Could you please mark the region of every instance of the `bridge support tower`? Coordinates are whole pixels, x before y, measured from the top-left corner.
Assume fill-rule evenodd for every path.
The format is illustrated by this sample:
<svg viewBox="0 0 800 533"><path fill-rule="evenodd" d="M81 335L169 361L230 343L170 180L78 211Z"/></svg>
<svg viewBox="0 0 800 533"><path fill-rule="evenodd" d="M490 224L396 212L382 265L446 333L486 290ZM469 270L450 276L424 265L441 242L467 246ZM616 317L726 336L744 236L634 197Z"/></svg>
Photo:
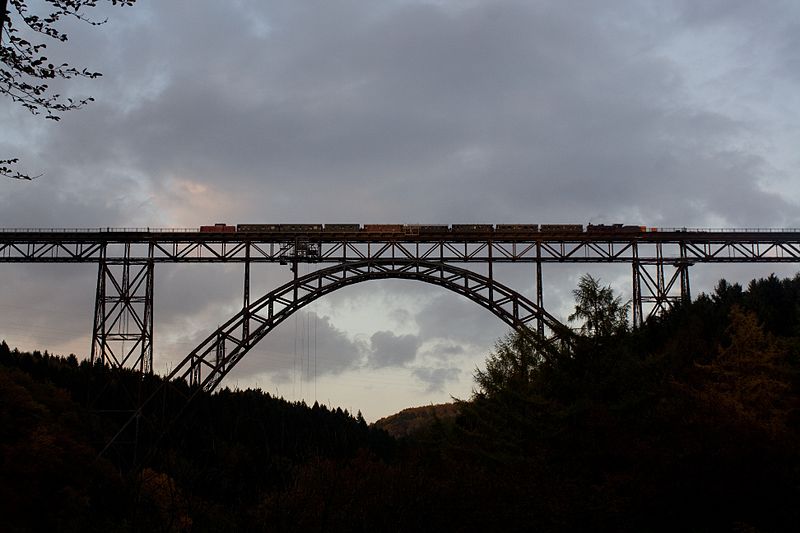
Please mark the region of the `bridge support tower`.
<svg viewBox="0 0 800 533"><path fill-rule="evenodd" d="M638 247L634 242L633 247L632 274L632 287L633 327L638 328L642 326L645 319L663 312L677 303L691 301L689 269L694 263L687 258L687 251L684 243L680 243L680 259L673 262L671 272L665 263L661 242L656 245L656 259L639 260ZM643 311L644 304L652 304L645 318Z"/></svg>
<svg viewBox="0 0 800 533"><path fill-rule="evenodd" d="M149 245L148 258L143 260L131 258L131 244L125 242L122 256L108 257L107 243L103 245L99 261L92 337L91 358L92 363L99 361L108 367L133 369L145 373L151 373L153 369L153 300L154 278L153 245Z"/></svg>

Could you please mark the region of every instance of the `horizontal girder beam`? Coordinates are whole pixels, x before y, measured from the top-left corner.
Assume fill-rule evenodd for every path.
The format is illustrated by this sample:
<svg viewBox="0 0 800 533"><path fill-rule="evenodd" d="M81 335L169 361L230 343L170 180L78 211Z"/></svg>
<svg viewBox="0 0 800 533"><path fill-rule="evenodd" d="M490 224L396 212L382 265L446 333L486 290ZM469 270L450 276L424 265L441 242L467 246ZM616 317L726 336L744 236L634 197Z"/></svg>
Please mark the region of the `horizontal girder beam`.
<svg viewBox="0 0 800 533"><path fill-rule="evenodd" d="M508 263L512 262L573 263L631 263L635 259L642 264L669 263L676 264L713 263L800 263L800 232L784 233L660 233L619 236L562 236L538 234L533 238L494 240L487 236L470 238L453 236L438 239L416 236L396 236L355 240L342 237L325 236L291 239L285 237L238 234L223 236L198 233L88 234L61 233L45 234L0 232L0 263L76 263L105 261L109 264L125 262L188 263L244 262L257 263L340 263L359 260L413 259L452 263ZM638 247L638 257L632 251Z"/></svg>

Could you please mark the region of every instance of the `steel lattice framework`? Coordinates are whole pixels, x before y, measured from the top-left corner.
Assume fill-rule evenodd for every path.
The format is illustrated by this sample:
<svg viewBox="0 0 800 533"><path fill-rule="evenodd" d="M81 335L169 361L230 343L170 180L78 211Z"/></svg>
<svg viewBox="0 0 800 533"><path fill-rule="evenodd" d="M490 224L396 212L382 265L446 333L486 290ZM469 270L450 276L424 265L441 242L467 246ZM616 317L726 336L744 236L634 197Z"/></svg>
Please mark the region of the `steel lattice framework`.
<svg viewBox="0 0 800 533"><path fill-rule="evenodd" d="M544 325L546 333L543 337L532 337L544 355L557 343L570 344L573 335L571 331L543 309L506 286L474 272L445 263L405 259L388 260L387 259L348 262L317 270L298 278L295 268L295 278L245 306L234 316L208 336L202 343L183 359L147 398L141 398L127 421L108 445L106 449L131 425L137 423L145 407L176 379L184 379L190 386L189 393L185 398L185 406L201 391L213 391L232 368L264 337L295 312L319 298L343 287L371 280L384 279L399 279L414 280L439 286L465 296L490 311L515 330L527 335L534 321Z"/></svg>
<svg viewBox="0 0 800 533"><path fill-rule="evenodd" d="M210 335L173 369L168 379L183 378L191 385L212 391L232 367L244 357L250 349L293 313L317 299L343 287L370 280L383 279L399 279L414 280L440 286L464 296L486 308L514 329L524 332L536 321L543 321L550 340L569 341L570 331L545 310L508 287L472 271L444 263L407 259L387 260L383 259L349 262L318 270L297 278L268 293L245 307Z"/></svg>
<svg viewBox="0 0 800 533"><path fill-rule="evenodd" d="M152 370L154 269L158 263L244 263L243 311L250 308L250 265L261 263L291 264L296 274L298 263L349 265L421 264L446 266L461 265L470 272L481 265L486 266L489 291L498 286L493 276L493 265L505 263L527 263L535 265L536 293L535 309L542 310L542 265L561 263L626 263L632 265L633 325L640 326L646 317L662 312L677 301L690 298L689 268L696 263L800 263L800 230L696 230L678 229L628 233L542 233L535 231L499 236L486 232L409 234L371 232L361 234L326 232L203 233L193 229L0 229L0 263L98 263L98 269L91 359L99 359L112 366L130 367L146 372ZM386 273L374 268L367 271L371 280L386 277ZM541 333L546 325L544 315L537 311L536 326ZM246 320L241 327L262 331ZM246 330L240 338L248 338Z"/></svg>

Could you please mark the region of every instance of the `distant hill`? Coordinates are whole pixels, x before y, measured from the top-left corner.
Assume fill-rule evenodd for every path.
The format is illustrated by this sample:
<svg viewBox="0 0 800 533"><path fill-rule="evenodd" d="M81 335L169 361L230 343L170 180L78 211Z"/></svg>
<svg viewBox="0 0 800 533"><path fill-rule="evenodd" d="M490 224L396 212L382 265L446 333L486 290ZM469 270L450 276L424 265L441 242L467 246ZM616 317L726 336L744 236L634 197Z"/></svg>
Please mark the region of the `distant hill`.
<svg viewBox="0 0 800 533"><path fill-rule="evenodd" d="M456 404L452 403L439 404L407 408L395 414L377 420L374 425L396 438L408 436L432 425L437 419L440 421L450 421L455 419L459 412Z"/></svg>

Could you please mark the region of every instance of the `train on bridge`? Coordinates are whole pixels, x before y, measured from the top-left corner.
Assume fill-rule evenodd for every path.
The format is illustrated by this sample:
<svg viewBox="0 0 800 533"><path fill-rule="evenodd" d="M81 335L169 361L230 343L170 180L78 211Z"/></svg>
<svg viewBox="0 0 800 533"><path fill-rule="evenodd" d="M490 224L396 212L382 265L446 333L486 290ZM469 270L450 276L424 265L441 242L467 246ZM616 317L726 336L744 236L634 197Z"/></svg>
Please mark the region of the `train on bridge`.
<svg viewBox="0 0 800 533"><path fill-rule="evenodd" d="M199 231L205 233L278 233L295 234L299 233L312 234L320 233L331 234L349 234L364 235L368 234L395 235L488 234L511 235L538 233L549 234L620 234L656 232L658 228L649 228L645 226L617 224L590 224L585 226L581 224L458 224L446 225L396 224L248 224L228 225L224 223L200 226Z"/></svg>

